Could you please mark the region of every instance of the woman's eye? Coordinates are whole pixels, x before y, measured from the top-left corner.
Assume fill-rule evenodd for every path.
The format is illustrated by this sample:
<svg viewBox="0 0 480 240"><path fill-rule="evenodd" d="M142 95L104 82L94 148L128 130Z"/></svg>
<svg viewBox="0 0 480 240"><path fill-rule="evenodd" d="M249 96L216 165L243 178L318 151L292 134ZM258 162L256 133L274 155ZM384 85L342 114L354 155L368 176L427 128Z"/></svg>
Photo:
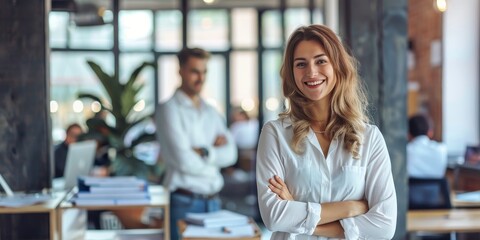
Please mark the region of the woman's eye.
<svg viewBox="0 0 480 240"><path fill-rule="evenodd" d="M317 59L317 64L323 64L327 62L325 59L319 59L318 61Z"/></svg>
<svg viewBox="0 0 480 240"><path fill-rule="evenodd" d="M304 67L305 65L305 63L301 62L302 63L297 63L296 62L295 67L300 68Z"/></svg>

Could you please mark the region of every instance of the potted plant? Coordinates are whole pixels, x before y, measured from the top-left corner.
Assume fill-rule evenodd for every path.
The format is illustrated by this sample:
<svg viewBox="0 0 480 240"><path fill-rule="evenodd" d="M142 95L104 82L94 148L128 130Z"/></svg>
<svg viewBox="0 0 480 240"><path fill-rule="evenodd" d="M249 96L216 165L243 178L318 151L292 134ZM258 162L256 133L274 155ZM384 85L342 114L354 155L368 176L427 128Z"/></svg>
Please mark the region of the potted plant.
<svg viewBox="0 0 480 240"><path fill-rule="evenodd" d="M138 136L130 142L126 143L125 138L131 129L152 117L152 113L141 116L136 115L134 111L134 107L139 101L138 95L144 84L138 80L139 73L146 67L150 66L154 67L153 63L144 62L133 71L126 83L122 84L119 80L118 76L106 74L99 65L92 61L86 61L100 81L107 94L109 99L103 102L100 97L87 93L80 93L77 98L88 99L99 102L102 110L112 115L114 119L114 124L109 124L102 118L90 118L86 123L88 130L84 137L101 138L107 142L108 146L114 149L115 156L112 160L111 170L114 175L131 175L146 179L157 174L159 170L156 164L150 166L134 155L134 148L142 143L155 141L155 134L145 132Z"/></svg>

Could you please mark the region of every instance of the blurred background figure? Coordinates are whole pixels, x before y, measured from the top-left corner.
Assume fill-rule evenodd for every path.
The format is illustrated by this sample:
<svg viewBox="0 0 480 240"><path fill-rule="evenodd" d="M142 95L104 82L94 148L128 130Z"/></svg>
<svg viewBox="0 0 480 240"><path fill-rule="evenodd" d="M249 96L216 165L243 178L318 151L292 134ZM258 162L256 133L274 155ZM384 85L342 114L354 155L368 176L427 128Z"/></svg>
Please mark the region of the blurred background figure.
<svg viewBox="0 0 480 240"><path fill-rule="evenodd" d="M220 193L222 200L223 208L233 211L240 212L255 219L259 219L255 180L255 165L256 151L259 133L259 124L258 119L250 116L248 112L243 109L239 106L233 106L230 116L230 126L229 128L237 146L238 156L236 165L222 169L222 173L224 177L225 186Z"/></svg>
<svg viewBox="0 0 480 240"><path fill-rule="evenodd" d="M442 143L430 139L433 137L433 128L429 122L429 120L425 115L419 114L409 118L409 142L407 145L407 169L409 177L422 178L444 178L447 166L447 147Z"/></svg>
<svg viewBox="0 0 480 240"><path fill-rule="evenodd" d="M72 143L76 142L78 137L83 133L83 131L80 125L76 123L72 123L74 124L69 125L66 130L66 136L64 141L56 146L55 145L54 156L55 165L54 178L56 178L63 177L66 161L67 154L69 145Z"/></svg>
<svg viewBox="0 0 480 240"><path fill-rule="evenodd" d="M97 148L94 163L94 167L91 174L94 176L101 177L110 176L110 169L109 169L111 162L108 153L109 148L111 147L108 140L108 137L110 133L110 129L106 123L107 113L106 111L100 111L91 118L86 120L86 124L88 128L88 132L81 136L81 140L87 140L91 139L97 141Z"/></svg>
<svg viewBox="0 0 480 240"><path fill-rule="evenodd" d="M232 134L239 149L252 149L256 148L259 134L259 124L257 118L250 118L247 112L240 107L235 107L232 109L230 130Z"/></svg>

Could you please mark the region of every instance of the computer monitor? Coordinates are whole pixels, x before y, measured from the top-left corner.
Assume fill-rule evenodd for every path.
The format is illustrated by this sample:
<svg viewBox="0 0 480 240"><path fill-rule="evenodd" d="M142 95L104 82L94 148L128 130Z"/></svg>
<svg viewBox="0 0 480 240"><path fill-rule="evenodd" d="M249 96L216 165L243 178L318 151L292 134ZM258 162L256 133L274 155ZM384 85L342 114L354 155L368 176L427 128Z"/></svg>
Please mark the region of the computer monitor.
<svg viewBox="0 0 480 240"><path fill-rule="evenodd" d="M66 166L64 172L64 189L68 191L77 185L77 180L79 176L84 176L89 175L89 173L92 168L94 162L97 145L97 142L94 140L87 140L70 144L68 149L66 161Z"/></svg>
<svg viewBox="0 0 480 240"><path fill-rule="evenodd" d="M468 166L480 167L480 146L467 146L466 149L465 155L465 159L464 164Z"/></svg>

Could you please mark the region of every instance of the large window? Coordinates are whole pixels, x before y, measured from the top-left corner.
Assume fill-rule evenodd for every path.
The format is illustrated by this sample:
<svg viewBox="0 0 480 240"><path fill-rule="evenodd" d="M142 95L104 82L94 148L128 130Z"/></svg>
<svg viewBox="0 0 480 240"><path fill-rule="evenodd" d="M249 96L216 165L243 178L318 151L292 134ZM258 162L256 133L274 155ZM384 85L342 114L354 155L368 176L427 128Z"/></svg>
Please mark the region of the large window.
<svg viewBox="0 0 480 240"><path fill-rule="evenodd" d="M106 0L97 2L120 3L118 15L107 9L104 15L104 24L89 26L77 26L68 12L50 12L51 78L51 111L54 143L63 140L65 127L71 123L76 122L82 125L99 110L95 102L77 99L78 93L92 93L103 99L108 97L96 76L87 63L89 59L100 65L106 73L118 76L121 82L125 83L133 71L144 62L153 62L157 67L146 67L138 77L144 85L139 95L131 117L144 116L154 113L156 105L170 99L181 83L176 53L185 46L203 48L211 53L205 84L201 96L221 113L230 126L239 150L237 164L224 173L232 172L231 176L225 175L225 190L234 186L248 195L244 198L229 199L228 193L220 193L225 208L258 218L254 185L255 179L253 172L256 141L261 127L265 121L276 119L285 108L286 103L282 91L280 69L285 41L294 29L301 25L323 22L320 8L311 9L310 0L286 0L286 8L282 12L280 1L241 0L237 1L216 1L211 6L200 0L167 0L157 1ZM148 156L157 156L155 150L148 148ZM241 184L232 184L238 176L242 176ZM180 11L180 6L191 7L187 12ZM251 119L239 114L243 109ZM238 124L230 124L234 121L245 121ZM313 0L316 5L323 0ZM236 126L248 126L240 130ZM113 121L106 117L110 125ZM228 4L221 8L220 3Z"/></svg>
<svg viewBox="0 0 480 240"><path fill-rule="evenodd" d="M136 10L134 11L120 11L119 18L119 36L120 50L152 50L153 23L153 15L152 11L144 10Z"/></svg>
<svg viewBox="0 0 480 240"><path fill-rule="evenodd" d="M61 141L64 136L64 128L68 125L74 122L83 124L85 120L95 114L95 106L88 105L77 98L79 93L91 93L100 96L104 98L106 95L103 88L94 73L87 64L87 60L93 61L102 67L105 72L113 74L114 70L114 61L113 54L109 52L77 52L55 51L51 53L50 68L51 78L51 99L50 108L53 128L52 135L54 142Z"/></svg>
<svg viewBox="0 0 480 240"><path fill-rule="evenodd" d="M125 81L133 70L144 61L155 63L157 68L146 68L140 76L145 85L138 100L143 102L140 113L153 113L156 104L169 99L180 84L176 54L183 46L204 48L213 54L208 67L207 81L202 96L222 113L227 120L230 108L239 106L255 117L261 117L263 121L274 119L284 108L284 100L281 90L279 71L284 42L292 30L301 25L324 22L321 8L309 9L309 1L287 1L287 7L284 12L279 10L280 3L258 3L257 8L244 4L240 6L214 7L210 8L199 1L189 1L191 9L186 16L179 9L180 5L177 1L153 2L149 5L145 2L120 1L120 10L118 14L118 34L114 34L114 14L108 5L103 15L105 24L89 26L77 26L70 12L51 12L49 16L51 56L51 110L54 133L53 138L55 142L61 140L63 128L74 121L82 124L95 113L86 101L80 109L76 96L81 92L87 92L106 97L103 87L85 61L92 60L99 64L107 73L119 75L121 81ZM183 29L184 16L187 20L187 29ZM317 0L314 5L319 5L321 1Z"/></svg>

